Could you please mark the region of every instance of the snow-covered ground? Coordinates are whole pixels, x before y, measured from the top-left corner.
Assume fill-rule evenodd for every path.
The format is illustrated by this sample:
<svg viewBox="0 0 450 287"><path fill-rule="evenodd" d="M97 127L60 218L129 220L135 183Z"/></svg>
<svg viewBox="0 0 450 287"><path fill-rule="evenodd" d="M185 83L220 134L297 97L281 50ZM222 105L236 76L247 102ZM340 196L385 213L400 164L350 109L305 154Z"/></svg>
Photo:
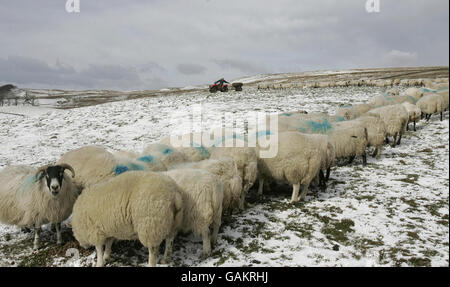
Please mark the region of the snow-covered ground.
<svg viewBox="0 0 450 287"><path fill-rule="evenodd" d="M273 187L261 200L252 190L249 194L248 205L244 212L223 219L218 241L209 260L200 261L201 241L191 236L178 236L175 242L172 266L449 266L449 115L446 111L442 123L436 115L428 122L418 123L417 132L407 132L400 146L395 148L386 147L380 159L369 158L365 168L358 159L352 165L333 168L327 192L311 189L306 201L293 206L289 202L291 189L286 186ZM194 91L66 110L0 107L0 168L14 164L41 165L56 161L61 154L84 145L99 144L113 150L123 149L141 151L145 145L170 134L182 122L186 122L192 109L202 104L204 130L216 125L224 112L229 112L242 124L249 111L282 112L302 109L312 112L334 112L340 105L366 102L370 97L382 94L384 90L374 87L299 89L262 91L251 88L238 92L210 94L202 91ZM94 249L85 250L79 247L68 229L64 228L65 246L55 246L55 235L46 228L43 233L43 249L32 251L33 234L23 232L16 228L0 224L0 266L90 266L95 260ZM144 266L147 262L147 251L138 242L124 242L114 244L111 266ZM71 248L77 249L81 257L77 259Z"/></svg>

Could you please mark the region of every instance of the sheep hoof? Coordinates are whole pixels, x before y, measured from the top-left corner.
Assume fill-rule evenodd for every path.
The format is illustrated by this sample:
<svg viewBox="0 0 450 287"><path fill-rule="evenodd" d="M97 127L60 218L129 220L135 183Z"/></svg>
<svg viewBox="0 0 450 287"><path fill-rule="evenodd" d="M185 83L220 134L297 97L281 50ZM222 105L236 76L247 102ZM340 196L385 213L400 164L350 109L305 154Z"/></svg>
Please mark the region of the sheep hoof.
<svg viewBox="0 0 450 287"><path fill-rule="evenodd" d="M171 259L169 258L163 258L160 263L161 264L169 264L171 261Z"/></svg>
<svg viewBox="0 0 450 287"><path fill-rule="evenodd" d="M207 259L210 255L210 253L205 253L203 252L200 258L202 259L200 260L204 260Z"/></svg>

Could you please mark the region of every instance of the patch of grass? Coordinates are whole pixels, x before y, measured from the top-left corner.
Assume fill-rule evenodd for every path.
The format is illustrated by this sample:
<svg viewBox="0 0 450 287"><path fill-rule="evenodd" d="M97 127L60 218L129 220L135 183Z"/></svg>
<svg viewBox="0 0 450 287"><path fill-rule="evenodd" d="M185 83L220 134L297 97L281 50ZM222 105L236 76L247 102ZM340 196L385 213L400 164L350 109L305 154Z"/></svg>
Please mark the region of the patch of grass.
<svg viewBox="0 0 450 287"><path fill-rule="evenodd" d="M312 224L301 223L293 222L288 222L290 223L285 223L285 229L287 230L294 231L298 237L303 238L310 240L312 239L312 231L314 231Z"/></svg>
<svg viewBox="0 0 450 287"><path fill-rule="evenodd" d="M398 181L399 181L411 184L419 185L416 183L419 177L419 175L415 174L408 174L406 178L398 179L395 180Z"/></svg>
<svg viewBox="0 0 450 287"><path fill-rule="evenodd" d="M342 244L347 244L349 240L347 236L348 233L354 232L354 229L352 228L355 224L354 223L351 219L343 219L339 221L330 219L329 218L328 222L325 222L325 226L321 229L322 232L329 240L338 242Z"/></svg>
<svg viewBox="0 0 450 287"><path fill-rule="evenodd" d="M432 149L430 148L426 148L417 152L431 153L432 153Z"/></svg>
<svg viewBox="0 0 450 287"><path fill-rule="evenodd" d="M403 200L402 201L410 206L415 209L419 206L413 199L407 199L403 197L399 199Z"/></svg>
<svg viewBox="0 0 450 287"><path fill-rule="evenodd" d="M408 263L413 266L416 267L431 267L431 260L427 258L413 257L409 259L408 258Z"/></svg>

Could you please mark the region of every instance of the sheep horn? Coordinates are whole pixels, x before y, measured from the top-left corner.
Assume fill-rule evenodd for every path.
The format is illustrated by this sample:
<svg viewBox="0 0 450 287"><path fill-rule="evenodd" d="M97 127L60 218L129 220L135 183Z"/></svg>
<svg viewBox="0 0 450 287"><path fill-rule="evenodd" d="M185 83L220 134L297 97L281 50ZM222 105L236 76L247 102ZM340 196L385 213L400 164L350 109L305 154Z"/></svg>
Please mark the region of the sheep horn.
<svg viewBox="0 0 450 287"><path fill-rule="evenodd" d="M62 168L70 170L72 174L72 178L76 177L75 176L75 172L74 169L68 164L66 164L62 163L64 164L59 164L59 166L64 167Z"/></svg>
<svg viewBox="0 0 450 287"><path fill-rule="evenodd" d="M39 168L38 169L35 174L35 181L37 182L40 178L38 177L40 173L46 170L46 169L50 166L46 165L44 166L43 166Z"/></svg>

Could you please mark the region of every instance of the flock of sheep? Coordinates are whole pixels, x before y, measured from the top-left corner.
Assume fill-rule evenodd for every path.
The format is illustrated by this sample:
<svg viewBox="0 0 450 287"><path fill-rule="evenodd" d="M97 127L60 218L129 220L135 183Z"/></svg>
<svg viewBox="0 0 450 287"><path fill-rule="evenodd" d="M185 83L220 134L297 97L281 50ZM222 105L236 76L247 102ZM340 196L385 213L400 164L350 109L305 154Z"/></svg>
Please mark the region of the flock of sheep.
<svg viewBox="0 0 450 287"><path fill-rule="evenodd" d="M258 193L262 194L265 180L293 185L291 203L305 199L309 185L316 185L325 191L331 168L338 161L350 162L360 156L366 164L366 151L369 146L374 148L373 156L380 157L383 145L393 136L392 147L399 145L409 123L415 123L425 116L428 121L432 114L442 113L449 105L448 79L435 79L416 83L421 87L409 88L402 95L396 87L387 91L385 95L372 98L367 104L340 107L335 115L317 113L309 114L303 111L287 112L278 115L278 130L268 130L240 135L219 129L227 135L210 147L195 142L196 134L182 135L190 140L192 146L177 148L171 145L170 136L144 148L143 152L122 151L110 152L99 146L87 146L64 153L55 165L47 165L37 169L27 166L9 166L0 171L0 222L21 227L35 228L34 249L39 248L39 236L42 225L50 223L55 224L58 244L62 244L61 223L71 216L71 226L75 237L82 247L95 246L97 258L96 266L103 266L110 257L112 244L116 240L138 240L149 249L149 266L156 266L160 244L165 240L165 249L161 264L170 262L174 238L180 233L191 233L202 238L203 244L202 258L208 257L215 242L222 222L222 215L244 209L246 195L258 178L259 184ZM278 136L278 152L274 158L264 158L260 156L263 146L259 144L261 137ZM215 130L201 133L203 137L215 134ZM252 147L248 145L252 136L257 146ZM64 170L69 170L72 176L67 175Z"/></svg>
<svg viewBox="0 0 450 287"><path fill-rule="evenodd" d="M366 79L358 79L360 80L334 81L314 81L291 83L269 83L265 82L258 84L257 89L277 89L300 88L316 88L339 87L363 87L361 86L378 87L403 86L407 87L426 86L432 84L430 79Z"/></svg>

